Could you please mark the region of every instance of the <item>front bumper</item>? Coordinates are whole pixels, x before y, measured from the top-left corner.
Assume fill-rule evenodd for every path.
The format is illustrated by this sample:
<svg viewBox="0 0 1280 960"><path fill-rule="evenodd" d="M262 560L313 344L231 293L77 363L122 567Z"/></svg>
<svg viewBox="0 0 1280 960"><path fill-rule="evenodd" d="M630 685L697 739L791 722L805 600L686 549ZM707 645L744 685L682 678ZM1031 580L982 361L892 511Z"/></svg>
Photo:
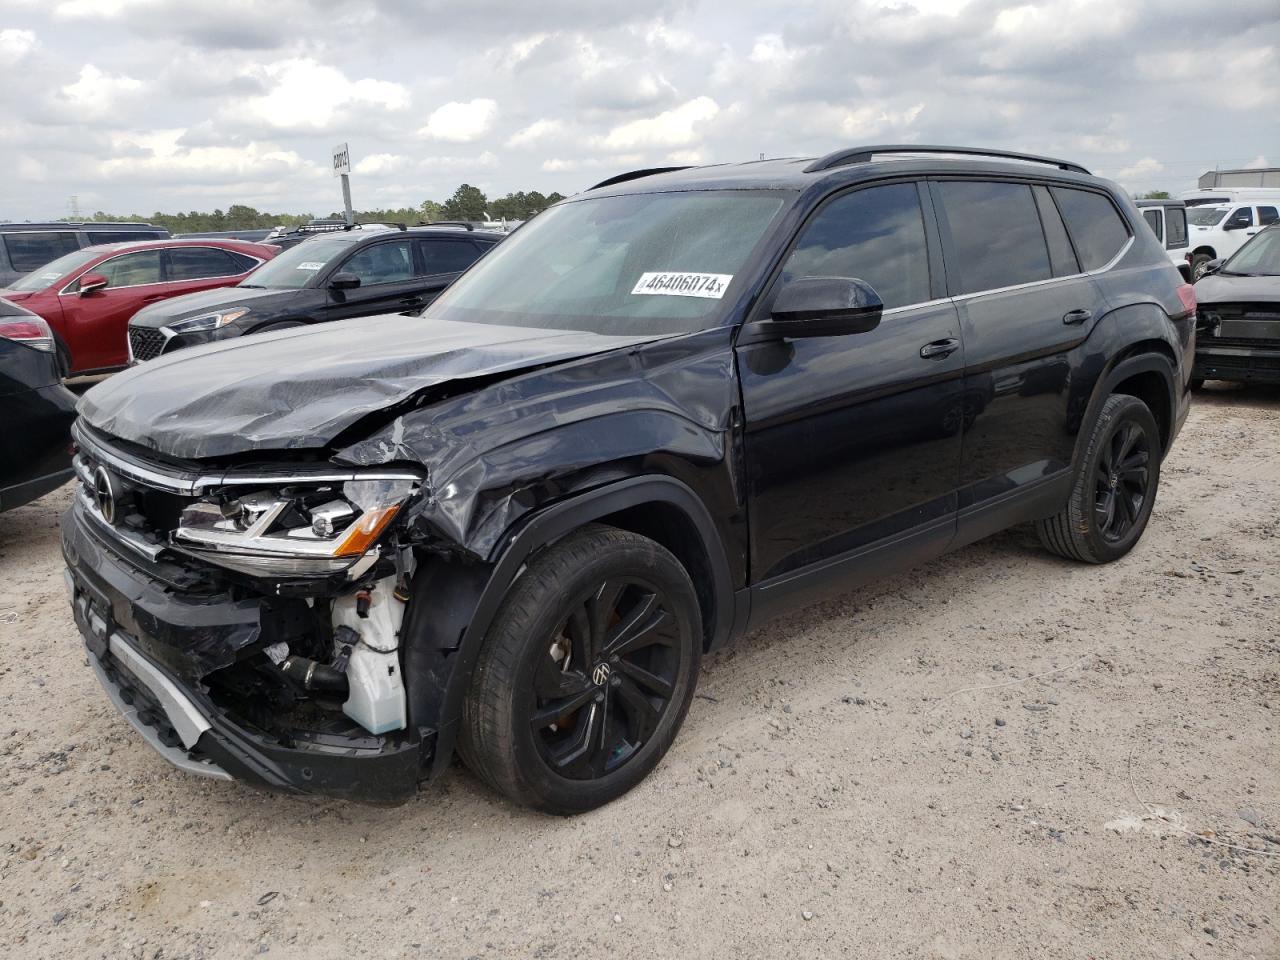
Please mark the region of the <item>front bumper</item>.
<svg viewBox="0 0 1280 960"><path fill-rule="evenodd" d="M234 662L238 652L257 640L260 628L255 604L220 595L186 596L152 573L118 555L95 531L83 505L77 499L63 522L63 549L74 616L98 678L124 717L160 754L186 772L221 779L236 779L270 790L299 794L318 794L376 804L399 804L414 795L433 740L413 734L354 739L322 736L286 743L239 720L217 704L199 679L201 672L221 662Z"/></svg>
<svg viewBox="0 0 1280 960"><path fill-rule="evenodd" d="M1198 340L1192 374L1192 378L1259 383L1280 383L1280 340L1273 346L1231 346L1215 344L1212 339L1203 337Z"/></svg>

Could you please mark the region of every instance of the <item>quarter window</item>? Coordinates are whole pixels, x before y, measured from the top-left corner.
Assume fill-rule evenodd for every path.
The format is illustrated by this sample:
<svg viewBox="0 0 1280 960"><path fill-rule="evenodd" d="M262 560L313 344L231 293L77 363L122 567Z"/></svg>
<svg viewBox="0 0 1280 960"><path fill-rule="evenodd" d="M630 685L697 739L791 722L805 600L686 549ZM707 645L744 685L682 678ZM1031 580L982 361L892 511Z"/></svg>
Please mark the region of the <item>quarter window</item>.
<svg viewBox="0 0 1280 960"><path fill-rule="evenodd" d="M948 262L948 273L954 255L959 293L972 293L1048 279L1052 276L1048 248L1031 188L1024 184L989 182L944 181L939 184L953 245Z"/></svg>
<svg viewBox="0 0 1280 960"><path fill-rule="evenodd" d="M805 228L783 269L783 283L809 276L858 278L872 285L887 309L930 300L929 267L926 238L916 184L906 183L869 188L840 196L826 204Z"/></svg>
<svg viewBox="0 0 1280 960"><path fill-rule="evenodd" d="M3 238L13 269L23 273L31 272L64 255L81 248L75 232L24 232L10 233Z"/></svg>
<svg viewBox="0 0 1280 960"><path fill-rule="evenodd" d="M1129 231L1111 200L1102 194L1073 188L1053 187L1052 191L1072 239L1083 269L1089 271L1099 269L1115 258L1129 238Z"/></svg>
<svg viewBox="0 0 1280 960"><path fill-rule="evenodd" d="M220 277L234 276L244 271L228 253L220 249L209 247L182 247L167 250L168 264L168 280L173 281L186 281Z"/></svg>
<svg viewBox="0 0 1280 960"><path fill-rule="evenodd" d="M149 250L122 255L106 261L87 271L107 277L109 289L127 287L161 282L161 250Z"/></svg>
<svg viewBox="0 0 1280 960"><path fill-rule="evenodd" d="M1159 209L1151 209L1143 211L1143 216L1158 239L1163 241L1162 217Z"/></svg>
<svg viewBox="0 0 1280 960"><path fill-rule="evenodd" d="M1033 192L1047 243L1054 276L1069 276L1080 272L1079 263L1057 207L1049 193L1047 187L1035 186Z"/></svg>
<svg viewBox="0 0 1280 960"><path fill-rule="evenodd" d="M372 244L356 253L339 268L340 272L356 274L363 285L368 285L409 280L414 276L413 258L410 243L407 239Z"/></svg>
<svg viewBox="0 0 1280 960"><path fill-rule="evenodd" d="M1165 215L1167 230L1167 247L1172 248L1186 247L1187 243L1187 216L1185 208L1166 208Z"/></svg>

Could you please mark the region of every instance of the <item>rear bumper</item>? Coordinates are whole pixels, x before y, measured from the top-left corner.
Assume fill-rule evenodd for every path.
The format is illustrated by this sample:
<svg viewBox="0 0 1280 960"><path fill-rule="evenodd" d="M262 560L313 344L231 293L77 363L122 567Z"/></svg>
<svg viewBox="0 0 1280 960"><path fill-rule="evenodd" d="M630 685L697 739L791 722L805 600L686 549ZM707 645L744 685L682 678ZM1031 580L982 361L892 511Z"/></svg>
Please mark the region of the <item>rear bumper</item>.
<svg viewBox="0 0 1280 960"><path fill-rule="evenodd" d="M401 803L414 795L431 741L407 735L371 738L367 744L327 741L285 743L239 721L214 702L198 679L201 668L229 656L258 634L257 611L243 604L208 596L187 599L114 553L91 530L78 500L63 521L63 548L74 617L99 680L126 720L165 758L188 773L225 780L236 779L268 790L298 794L318 794L382 805Z"/></svg>

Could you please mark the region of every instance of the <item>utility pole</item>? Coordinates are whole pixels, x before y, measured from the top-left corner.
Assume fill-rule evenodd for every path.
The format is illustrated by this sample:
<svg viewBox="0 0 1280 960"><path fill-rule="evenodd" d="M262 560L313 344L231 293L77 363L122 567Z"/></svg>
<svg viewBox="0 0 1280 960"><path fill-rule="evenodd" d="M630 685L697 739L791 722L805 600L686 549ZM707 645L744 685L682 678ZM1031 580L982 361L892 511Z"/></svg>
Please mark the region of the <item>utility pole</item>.
<svg viewBox="0 0 1280 960"><path fill-rule="evenodd" d="M334 175L340 177L344 204L345 222L349 225L354 224L354 216L351 197L349 177L350 173L350 158L348 144L344 142L334 147L332 151L332 161Z"/></svg>

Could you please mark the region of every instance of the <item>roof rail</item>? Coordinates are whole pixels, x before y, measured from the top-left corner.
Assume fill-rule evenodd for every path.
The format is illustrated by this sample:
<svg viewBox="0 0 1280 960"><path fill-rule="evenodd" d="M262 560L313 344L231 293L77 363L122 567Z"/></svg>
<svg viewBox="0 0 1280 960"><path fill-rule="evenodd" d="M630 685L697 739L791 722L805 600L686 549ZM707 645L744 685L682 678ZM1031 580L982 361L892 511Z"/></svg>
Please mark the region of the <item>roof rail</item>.
<svg viewBox="0 0 1280 960"><path fill-rule="evenodd" d="M443 220L441 221L419 221L415 226L426 227L460 227L468 231L475 231L475 226L471 223L466 221L456 220Z"/></svg>
<svg viewBox="0 0 1280 960"><path fill-rule="evenodd" d="M1065 170L1089 175L1090 171L1075 163L1059 159L1017 152L982 148L910 144L878 145L849 148L831 153L814 161L804 168L805 173L818 172L852 164L869 162L874 155L893 154L945 154L999 158L1046 164Z"/></svg>
<svg viewBox="0 0 1280 960"><path fill-rule="evenodd" d="M690 168L686 165L680 166L657 167L635 170L611 177L592 186L588 190L592 190L658 174L677 171Z"/></svg>

